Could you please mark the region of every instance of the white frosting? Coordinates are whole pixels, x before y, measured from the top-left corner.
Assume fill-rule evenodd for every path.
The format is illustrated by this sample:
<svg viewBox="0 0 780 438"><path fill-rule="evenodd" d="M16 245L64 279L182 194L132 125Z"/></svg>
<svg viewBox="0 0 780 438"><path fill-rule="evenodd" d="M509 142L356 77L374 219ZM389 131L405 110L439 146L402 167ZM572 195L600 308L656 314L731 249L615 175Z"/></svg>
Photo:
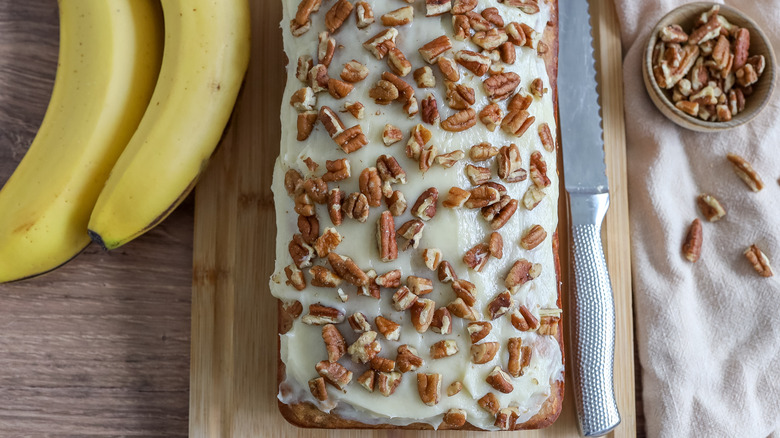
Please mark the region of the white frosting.
<svg viewBox="0 0 780 438"><path fill-rule="evenodd" d="M312 28L300 37L292 37L288 26L296 11L298 0L284 0L283 32L285 50L289 59L287 85L281 107L282 138L280 155L276 163L273 188L277 215L276 273L270 283L272 294L283 301L300 301L306 315L309 305L317 302L344 310L347 317L357 311L364 313L375 331L374 318L380 314L402 324L400 340L394 343L379 336L383 357L395 359L397 346L405 344L415 347L425 363L417 372L443 374L441 401L435 406L425 406L418 395L415 371L404 374L401 384L390 398L367 391L355 381L367 366L353 363L347 355L339 362L355 373L344 393L328 386L329 405L319 404L309 392L307 381L318 376L314 365L327 357L320 326L307 325L296 319L290 331L281 336L281 358L286 366L286 377L279 398L286 403L310 401L326 411L337 401L336 414L368 423L406 424L425 421L436 427L447 410L454 408L466 409L468 422L480 428L493 429L494 417L477 405L476 400L491 391L497 395L502 407L515 406L521 410L520 423L532 417L551 393L551 384L563 378L562 356L555 338L516 330L506 316L492 321L493 329L486 341L499 341L501 350L489 364L471 364L467 322L455 317L451 336L432 333L418 334L409 321L409 313L392 309L392 290L382 289L381 300L356 295L356 286L341 284L350 301L342 304L335 289L308 286L302 293L285 284L284 267L293 263L287 245L297 230L297 215L283 185L284 173L292 167L307 177L312 175L302 160L308 156L320 165L314 176L322 176L326 159L349 158L353 177L328 187L340 186L346 193L358 191L357 177L364 168L374 166L379 155L394 155L406 172L408 184L393 186L404 193L410 208L425 188L436 187L440 194L436 217L427 222L419 248L400 252L397 260L385 264L379 260L375 234L377 221L384 208L372 208L368 220L362 224L347 217L337 229L344 239L335 252L351 257L363 270L374 269L380 274L398 268L404 276L415 275L434 279L434 292L425 296L442 308L455 298L450 285L440 283L433 272L424 267L421 255L423 248L439 248L461 278L476 284L478 292L475 308L484 315L488 302L504 289L504 278L514 262L522 258L543 265L541 276L521 287L513 297L517 303L526 305L538 318L541 308L557 308L558 292L551 236L557 226L558 182L555 152L545 151L537 134L538 124L549 123L552 132L557 133L551 92L536 100L528 110L537 120L521 138L511 137L499 129L492 133L481 123L463 132L450 133L437 126L424 125L433 133L432 143L443 153L461 149L467 157L448 170L436 164L425 174L419 171L417 162L406 157L404 150L411 128L422 121L419 115L411 119L404 114L400 103L379 107L368 96L368 91L388 68L385 60L378 60L361 44L382 30L380 15L405 5L401 2L370 1L377 21L366 29L356 29L354 11L334 36L338 47L330 67L330 76L336 78L345 62L354 59L369 67L371 74L344 99L336 101L326 92L318 94L318 106L326 105L338 111L345 101L358 101L365 105L365 118L359 121L347 113L338 113L347 128L359 123L370 142L360 150L346 156L318 122L307 142L296 141L296 111L288 104L292 93L304 86L294 75L298 56L307 54L316 60L317 34L324 29L324 15L333 3L326 1L312 19ZM548 176L552 182L542 202L531 212L521 206L500 232L504 241L504 257L500 260L491 258L481 273L473 272L461 261L464 253L478 243L486 242L491 230L477 210L445 208L441 205L450 187L471 188L464 171L470 147L486 140L496 147L516 143L521 151L523 166L527 169L531 152L540 151L548 165ZM414 2L415 14L413 23L399 28L396 44L416 69L426 64L416 49L444 33L451 38L454 51L462 48L479 51L472 42L452 39L451 14L426 19L424 2ZM496 364L507 368L506 339L518 336L534 349L532 362L522 377L511 379L515 390L508 395L496 391L484 380ZM539 77L550 87L544 63L533 48L517 48L517 62L505 68L521 75L521 90L527 93L530 82ZM529 16L496 0L481 0L478 10L497 6L505 22L522 21L543 32L549 17L549 5L540 1L541 13ZM437 83L434 89L418 89L411 73L404 79L414 87L419 102L430 92L436 96L442 120L455 112L446 106L443 79L434 65ZM549 233L543 244L529 252L518 245L525 230L538 223ZM460 352L450 358L431 360L428 347L442 339L455 339ZM461 82L473 87L478 97L474 108L479 112L488 102L480 79L460 66ZM405 134L404 140L386 148L381 140L385 123L397 125ZM531 179L506 186L511 197L521 201ZM325 205L316 206L321 229L332 226ZM358 338L346 321L338 326L349 345ZM463 382L463 391L448 398L445 388L456 379ZM410 211L395 219L397 227L412 218ZM492 158L489 162L497 183L496 166ZM323 259L314 263L329 266ZM308 269L304 269L308 284Z"/></svg>

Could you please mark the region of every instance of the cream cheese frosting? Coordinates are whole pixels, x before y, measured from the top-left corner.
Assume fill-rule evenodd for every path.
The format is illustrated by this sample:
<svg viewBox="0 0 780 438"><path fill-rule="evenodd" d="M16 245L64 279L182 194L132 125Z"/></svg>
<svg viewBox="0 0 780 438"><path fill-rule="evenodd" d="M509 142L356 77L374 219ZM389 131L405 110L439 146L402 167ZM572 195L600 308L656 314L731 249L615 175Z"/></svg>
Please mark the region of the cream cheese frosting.
<svg viewBox="0 0 780 438"><path fill-rule="evenodd" d="M401 324L400 340L390 341L378 335L382 350L378 356L394 359L399 345L413 346L425 363L414 372L404 373L400 384L390 397L366 390L355 381L368 367L344 357L338 362L355 374L343 391L328 385L328 402L320 402L309 393L308 380L319 377L314 364L328 358L319 325L310 325L297 318L288 332L280 335L280 356L287 370L278 398L285 403L311 402L323 410L369 424L384 423L402 425L423 421L437 427L449 408L465 409L468 422L483 429L494 430L495 416L478 406L477 400L489 392L495 393L502 407L517 407L519 424L534 416L551 393L553 383L563 379L563 361L558 341L552 336L516 330L507 315L491 321L493 329L484 342L499 342L499 352L488 364L472 364L467 321L454 316L451 334L418 333L411 323L409 311L399 312L392 307L392 289L382 289L380 299L358 295L356 286L343 282L339 289L350 298L343 303L336 288L308 286L301 292L286 284L284 268L294 264L287 245L298 230L294 203L284 187L284 175L293 168L306 178L323 176L325 160L349 159L352 177L328 185L330 189L338 186L346 193L358 192L358 176L363 169L374 166L379 155L393 155L406 172L407 184L394 184L393 189L403 191L410 208L395 220L396 227L413 218L409 210L419 195L432 186L440 191L436 216L427 223L418 248L403 251L399 244L397 260L381 262L376 244L376 224L385 206L371 208L366 223L346 218L336 229L343 238L335 252L352 258L363 271L373 269L380 274L399 268L404 280L409 274L433 279L433 292L425 296L443 308L456 297L449 285L438 281L436 273L424 266L421 253L426 248L438 248L460 278L475 284L477 292L475 308L483 320L490 320L486 310L489 302L505 289L504 279L515 260L526 259L543 267L539 276L516 290L512 297L516 305L525 305L538 320L542 309L558 309L558 285L552 239L557 226L558 184L556 153L545 150L537 132L539 124L547 123L554 136L557 131L551 92L535 99L528 111L536 120L522 137L510 136L499 128L492 132L480 122L464 132L449 132L436 125L426 125L440 154L462 149L467 156L449 169L435 164L426 173L420 172L417 161L406 157L404 149L412 128L422 122L419 115L409 118L399 102L384 106L375 104L367 92L389 69L385 60L378 60L361 44L384 29L380 16L408 4L398 1L369 1L377 21L365 29L356 28L354 11L334 36L337 46L328 74L335 79L346 61L357 60L371 72L346 98L337 100L326 92L317 94L317 108L325 105L339 111L347 101L365 105L365 118L359 121L345 111L338 114L346 126L360 125L369 143L356 152L345 155L318 121L308 140L297 141L296 111L289 103L293 93L306 85L296 78L296 61L302 54L317 59L318 34L325 30L324 15L334 2L326 0L312 18L311 29L299 37L292 36L289 24L295 15L299 0L283 0L284 16L282 23L285 51L290 61L281 111L282 135L280 153L275 166L273 189L277 218L276 271L270 282L271 293L283 302L301 302L304 316L311 304L319 303L342 310L346 317L362 311L375 331L374 317L381 315ZM527 170L531 152L540 151L547 164L550 183L540 204L530 211L521 206L500 231L504 242L503 259L490 258L482 272L473 271L463 261L463 254L477 244L486 241L492 231L478 209L446 208L441 205L451 187L473 188L464 171L467 164L492 167L493 181L503 184L512 198L521 201L532 180L504 184L496 175L494 160L476 164L468 158L470 147L486 141L497 147L516 144L520 150L523 166ZM454 40L450 13L435 17L425 17L425 2L415 1L413 22L399 27L396 45L411 62L413 71L427 64L416 49L437 37L447 35L453 43L452 53L461 49L480 51L473 42ZM510 378L514 390L506 395L495 390L485 379L495 366L507 367L507 339L518 336L534 353L523 376ZM517 61L504 69L521 77L520 91L528 94L530 82L539 77L549 87L544 61L532 47L517 47ZM540 12L530 15L496 0L480 0L477 12L489 7L497 8L505 22L526 23L542 34L550 17L549 5L540 1ZM418 393L416 373L442 374L441 400L431 407L423 403ZM456 111L446 107L443 77L435 66L436 88L419 88L410 74L403 79L414 87L418 102L431 92L437 99L442 121ZM460 66L461 82L475 89L477 113L489 103L482 84L483 80ZM530 252L519 245L520 239L529 228L539 223L548 233L544 242ZM446 338L457 342L458 354L435 360L429 356L430 345ZM405 139L388 147L382 143L383 128L389 123L401 128ZM321 231L332 225L325 205L315 205ZM358 337L346 321L336 325L350 346ZM458 394L448 397L445 389L456 380L464 386ZM313 173L304 162L307 157L320 165ZM324 259L314 259L314 264L330 267ZM310 283L307 267L302 271Z"/></svg>

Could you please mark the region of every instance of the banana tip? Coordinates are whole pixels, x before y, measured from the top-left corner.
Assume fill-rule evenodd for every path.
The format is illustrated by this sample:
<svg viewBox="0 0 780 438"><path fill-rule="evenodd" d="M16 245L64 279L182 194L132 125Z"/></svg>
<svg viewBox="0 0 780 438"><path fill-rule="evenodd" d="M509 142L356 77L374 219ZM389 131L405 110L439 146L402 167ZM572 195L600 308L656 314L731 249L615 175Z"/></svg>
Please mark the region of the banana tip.
<svg viewBox="0 0 780 438"><path fill-rule="evenodd" d="M101 236L97 232L90 230L88 230L88 234L92 241L99 245L103 250L108 250L108 249L104 241Z"/></svg>

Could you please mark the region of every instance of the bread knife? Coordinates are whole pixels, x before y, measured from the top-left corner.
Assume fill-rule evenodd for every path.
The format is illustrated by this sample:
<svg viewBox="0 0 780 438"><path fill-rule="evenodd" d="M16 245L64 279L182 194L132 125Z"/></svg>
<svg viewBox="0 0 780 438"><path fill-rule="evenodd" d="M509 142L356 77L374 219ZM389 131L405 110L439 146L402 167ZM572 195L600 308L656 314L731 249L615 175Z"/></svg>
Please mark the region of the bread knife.
<svg viewBox="0 0 780 438"><path fill-rule="evenodd" d="M570 289L569 300L575 400L580 431L585 436L601 436L615 428L621 422L614 393L613 373L615 338L615 312L614 299L601 239L601 225L609 205L609 194L594 59L593 43L588 0L570 0L559 4L559 34L560 42L558 84L565 187L568 194L570 225Z"/></svg>

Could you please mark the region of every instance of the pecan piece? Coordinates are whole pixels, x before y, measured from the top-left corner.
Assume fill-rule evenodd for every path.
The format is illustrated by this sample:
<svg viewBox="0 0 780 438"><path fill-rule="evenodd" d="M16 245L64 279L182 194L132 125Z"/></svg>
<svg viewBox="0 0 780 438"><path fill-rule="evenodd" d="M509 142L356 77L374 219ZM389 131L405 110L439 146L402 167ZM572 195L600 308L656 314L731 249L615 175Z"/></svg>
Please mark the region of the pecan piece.
<svg viewBox="0 0 780 438"><path fill-rule="evenodd" d="M547 165L539 151L535 151L531 154L529 171L532 182L540 189L550 186L551 182L547 175Z"/></svg>
<svg viewBox="0 0 780 438"><path fill-rule="evenodd" d="M443 283L449 283L454 281L458 279L458 277L454 271L453 267L448 261L444 260L439 265L437 272L439 281Z"/></svg>
<svg viewBox="0 0 780 438"><path fill-rule="evenodd" d="M422 258L425 265L432 271L436 271L440 264L443 256L442 251L436 248L426 248L422 254Z"/></svg>
<svg viewBox="0 0 780 438"><path fill-rule="evenodd" d="M430 325L431 331L441 334L451 334L452 330L452 318L449 310L443 307L439 308L434 312L432 321Z"/></svg>
<svg viewBox="0 0 780 438"><path fill-rule="evenodd" d="M381 372L389 373L394 371L395 367L395 361L387 358L376 356L370 360L370 368L376 371Z"/></svg>
<svg viewBox="0 0 780 438"><path fill-rule="evenodd" d="M347 319L350 326L356 333L361 333L372 330L370 324L364 314L360 312L356 312Z"/></svg>
<svg viewBox="0 0 780 438"><path fill-rule="evenodd" d="M296 91L291 97L290 101L290 105L294 107L298 112L303 112L312 111L316 107L317 99L315 94L311 87L305 87Z"/></svg>
<svg viewBox="0 0 780 438"><path fill-rule="evenodd" d="M497 157L498 171L498 176L503 180L510 183L524 181L527 177L527 172L521 167L522 163L519 149L516 144L513 143L508 146L504 146L499 149L499 153Z"/></svg>
<svg viewBox="0 0 780 438"><path fill-rule="evenodd" d="M398 34L398 30L394 28L389 28L380 32L363 44L363 47L370 51L377 59L383 59L389 51L389 48L395 46L395 40Z"/></svg>
<svg viewBox="0 0 780 438"><path fill-rule="evenodd" d="M407 202L402 192L395 190L391 194L386 200L387 205L388 209L393 216L397 217L402 215L406 210L407 206Z"/></svg>
<svg viewBox="0 0 780 438"><path fill-rule="evenodd" d="M375 19L372 8L366 1L360 1L355 4L356 16L356 24L359 29L362 29L374 23Z"/></svg>
<svg viewBox="0 0 780 438"><path fill-rule="evenodd" d="M352 379L353 373L337 362L332 363L324 360L317 363L315 367L319 375L324 378L327 382L343 391Z"/></svg>
<svg viewBox="0 0 780 438"><path fill-rule="evenodd" d="M317 399L321 401L327 401L328 397L325 385L325 378L321 377L309 379L308 383L311 394Z"/></svg>
<svg viewBox="0 0 780 438"><path fill-rule="evenodd" d="M445 120L441 122L442 129L452 132L459 132L464 131L472 127L476 124L476 113L473 108L467 108L452 115Z"/></svg>
<svg viewBox="0 0 780 438"><path fill-rule="evenodd" d="M433 319L433 315L435 311L435 301L428 299L417 299L411 307L410 310L411 314L411 318L410 318L415 329L419 333L425 333L431 325Z"/></svg>
<svg viewBox="0 0 780 438"><path fill-rule="evenodd" d="M429 293L433 291L433 285L432 280L426 278L414 276L407 276L407 286L411 292L418 296L424 295Z"/></svg>
<svg viewBox="0 0 780 438"><path fill-rule="evenodd" d="M520 111L512 111L508 113L506 117L502 120L501 127L508 134L513 135L518 137L522 136L533 123L535 121L535 117L530 115L526 110L522 110Z"/></svg>
<svg viewBox="0 0 780 438"><path fill-rule="evenodd" d="M466 422L467 418L467 413L465 410L456 408L450 408L444 415L442 421L441 429L448 428L459 428L463 426Z"/></svg>
<svg viewBox="0 0 780 438"><path fill-rule="evenodd" d="M324 182L334 182L341 181L350 177L351 173L350 162L345 158L335 160L326 160L326 168L327 172L321 177Z"/></svg>
<svg viewBox="0 0 780 438"><path fill-rule="evenodd" d="M513 326L520 331L526 331L537 330L539 326L539 321L525 305L521 305L511 314L510 320Z"/></svg>
<svg viewBox="0 0 780 438"><path fill-rule="evenodd" d="M296 72L296 78L302 82L307 83L308 81L308 74L313 66L313 58L309 55L303 55L298 58Z"/></svg>
<svg viewBox="0 0 780 438"><path fill-rule="evenodd" d="M500 404L496 396L492 393L488 393L484 396L478 400L478 405L491 414L495 416L499 412L500 408Z"/></svg>
<svg viewBox="0 0 780 438"><path fill-rule="evenodd" d="M414 71L414 78L416 82L420 88L431 88L435 87L436 83L435 77L432 70L429 66L424 66Z"/></svg>
<svg viewBox="0 0 780 438"><path fill-rule="evenodd" d="M340 73L340 77L345 81L352 83L356 83L361 81L365 79L368 75L369 71L367 67L356 60L353 60L346 63L343 68L342 72Z"/></svg>
<svg viewBox="0 0 780 438"><path fill-rule="evenodd" d="M302 322L311 325L316 325L335 324L343 322L344 318L344 314L341 310L323 305L319 303L309 305L309 314L302 316Z"/></svg>
<svg viewBox="0 0 780 438"><path fill-rule="evenodd" d="M453 4L452 6L451 13L455 15L464 14L476 8L479 0L453 0Z"/></svg>
<svg viewBox="0 0 780 438"><path fill-rule="evenodd" d="M463 262L470 268L477 272L481 272L488 260L489 256L489 245L485 243L479 243L464 254Z"/></svg>
<svg viewBox="0 0 780 438"><path fill-rule="evenodd" d="M298 141L304 141L309 138L310 135L313 130L315 125L318 118L318 111L304 111L306 112L299 113L297 117L297 137L296 137Z"/></svg>
<svg viewBox="0 0 780 438"><path fill-rule="evenodd" d="M505 30L507 34L509 42L516 46L522 46L526 45L526 35L519 23L515 22L511 22L505 26Z"/></svg>
<svg viewBox="0 0 780 438"><path fill-rule="evenodd" d="M463 110L468 108L475 103L475 93L474 89L462 84L457 84L449 81L445 81L447 103L450 108L458 110Z"/></svg>
<svg viewBox="0 0 780 438"><path fill-rule="evenodd" d="M452 82L456 82L460 80L460 74L458 69L457 64L453 58L442 56L437 59L437 65L442 74L444 79Z"/></svg>
<svg viewBox="0 0 780 438"><path fill-rule="evenodd" d="M446 35L442 35L425 44L418 50L424 61L430 64L435 63L441 55L452 48L451 42Z"/></svg>
<svg viewBox="0 0 780 438"><path fill-rule="evenodd" d="M428 221L434 217L436 213L438 196L438 190L433 187L429 188L419 196L412 208L412 215L417 217L424 221Z"/></svg>
<svg viewBox="0 0 780 438"><path fill-rule="evenodd" d="M676 24L672 24L663 28L659 32L659 37L663 42L670 43L683 43L688 41L688 34L684 31L680 25Z"/></svg>
<svg viewBox="0 0 780 438"><path fill-rule="evenodd" d="M513 265L505 279L505 286L511 290L516 287L524 284L538 277L541 274L542 264L531 264L527 259L520 259Z"/></svg>
<svg viewBox="0 0 780 438"><path fill-rule="evenodd" d="M389 211L383 211L377 224L377 241L380 257L383 262L388 262L396 259L398 255L397 245L395 235L395 226L393 216Z"/></svg>
<svg viewBox="0 0 780 438"><path fill-rule="evenodd" d="M287 280L284 284L294 287L296 290L301 291L305 289L306 285L305 276L304 278L303 272L294 265L290 265L284 268L284 270Z"/></svg>
<svg viewBox="0 0 780 438"><path fill-rule="evenodd" d="M375 320L375 324L378 330L387 340L396 341L400 338L400 325L393 321L382 316L377 316Z"/></svg>
<svg viewBox="0 0 780 438"><path fill-rule="evenodd" d="M768 259L764 253L755 245L752 245L743 253L758 274L762 277L768 278L774 276L773 270Z"/></svg>
<svg viewBox="0 0 780 438"><path fill-rule="evenodd" d="M514 388L511 382L511 377L498 366L496 366L486 378L486 382L492 386L492 387L500 392L505 393L511 393Z"/></svg>
<svg viewBox="0 0 780 438"><path fill-rule="evenodd" d="M428 94L421 102L422 112L422 116L423 122L432 125L434 125L440 122L440 116L438 110L438 106L437 102L435 98L432 94Z"/></svg>
<svg viewBox="0 0 780 438"><path fill-rule="evenodd" d="M507 313L512 306L513 302L511 295L509 291L505 291L493 297L495 298L489 302L487 309L491 320L494 320Z"/></svg>
<svg viewBox="0 0 780 438"><path fill-rule="evenodd" d="M492 232L490 235L488 244L489 248L489 252L492 257L499 259L503 259L503 239L501 235L497 232Z"/></svg>
<svg viewBox="0 0 780 438"><path fill-rule="evenodd" d="M446 306L452 315L456 316L460 318L465 319L472 321L475 321L479 319L479 315L477 313L473 308L469 306L459 297L453 301Z"/></svg>
<svg viewBox="0 0 780 438"><path fill-rule="evenodd" d="M471 195L471 192L461 189L457 187L452 187L448 192L447 198L444 200L442 205L447 208L458 208L463 206L469 199Z"/></svg>
<svg viewBox="0 0 780 438"><path fill-rule="evenodd" d="M500 107L496 103L491 103L483 108L483 109L479 114L480 121L492 132L500 125L503 118L503 113Z"/></svg>
<svg viewBox="0 0 780 438"><path fill-rule="evenodd" d="M490 168L484 167L480 167L469 164L465 167L465 172L471 184L476 185L480 185L489 181L492 176ZM481 208L482 206L478 207Z"/></svg>
<svg viewBox="0 0 780 438"><path fill-rule="evenodd" d="M430 350L430 354L433 359L440 359L446 357L450 357L458 352L458 347L456 341L452 340L441 340L431 345Z"/></svg>
<svg viewBox="0 0 780 438"><path fill-rule="evenodd" d="M486 74L492 62L488 57L472 51L466 50L461 50L455 53L455 61L473 73L477 76L482 76Z"/></svg>
<svg viewBox="0 0 780 438"><path fill-rule="evenodd" d="M378 372L376 380L376 387L383 396L388 397L393 394L396 389L400 384L402 378L402 374L397 372L386 373L382 372Z"/></svg>
<svg viewBox="0 0 780 438"><path fill-rule="evenodd" d="M430 17L440 15L450 11L452 7L452 0L425 0L426 8L426 16Z"/></svg>
<svg viewBox="0 0 780 438"><path fill-rule="evenodd" d="M523 204L526 209L530 211L534 209L544 198L546 194L542 191L535 185L531 185L526 192L522 200Z"/></svg>
<svg viewBox="0 0 780 438"><path fill-rule="evenodd" d="M417 248L421 239L425 224L422 220L414 219L403 224L397 231L397 235L407 240L402 250L406 250L410 247Z"/></svg>
<svg viewBox="0 0 780 438"><path fill-rule="evenodd" d="M394 26L402 26L410 23L413 21L414 9L412 6L407 6L392 11L385 14L381 16L382 25L387 27Z"/></svg>
<svg viewBox="0 0 780 438"><path fill-rule="evenodd" d="M319 222L316 216L305 216L299 215L297 223L298 228L304 242L310 245L313 245L317 239L319 235Z"/></svg>
<svg viewBox="0 0 780 438"><path fill-rule="evenodd" d="M403 139L403 134L401 130L397 127L390 124L386 124L383 131L383 142L387 147Z"/></svg>
<svg viewBox="0 0 780 438"><path fill-rule="evenodd" d="M368 199L364 194L355 192L350 194L344 201L342 205L342 211L347 217L358 220L359 222L363 223L368 219L369 209Z"/></svg>
<svg viewBox="0 0 780 438"><path fill-rule="evenodd" d="M440 398L441 382L441 374L429 374L417 373L417 382L418 392L423 403L429 406L433 406L438 404Z"/></svg>
<svg viewBox="0 0 780 438"><path fill-rule="evenodd" d="M762 180L760 177L750 164L742 157L736 154L729 153L727 158L733 166L734 171L737 175L752 191L757 192L763 189L764 185Z"/></svg>
<svg viewBox="0 0 780 438"><path fill-rule="evenodd" d="M521 239L520 244L524 249L528 250L532 250L540 245L547 237L547 233L542 226L537 224L528 229Z"/></svg>
<svg viewBox="0 0 780 438"><path fill-rule="evenodd" d="M381 206L382 196L383 198L382 189L382 181L379 175L377 168L373 167L369 167L362 171L359 178L359 184L360 192L367 197L369 206L373 207L377 207Z"/></svg>
<svg viewBox="0 0 780 438"><path fill-rule="evenodd" d="M480 162L481 161L485 161L497 155L499 151L498 148L494 147L488 142L482 142L482 143L472 146L469 153L470 158L474 161Z"/></svg>
<svg viewBox="0 0 780 438"><path fill-rule="evenodd" d="M701 221L697 218L692 222L685 239L682 249L683 254L686 259L694 264L699 259L701 252L701 247L703 240L703 235Z"/></svg>
<svg viewBox="0 0 780 438"><path fill-rule="evenodd" d="M393 294L392 299L394 309L398 311L404 311L412 307L417 300L417 296L410 291L408 287L402 286Z"/></svg>
<svg viewBox="0 0 780 438"><path fill-rule="evenodd" d="M471 354L471 359L474 364L484 364L493 360L499 349L499 345L498 342L486 342L484 343L472 345L470 350Z"/></svg>
<svg viewBox="0 0 780 438"><path fill-rule="evenodd" d="M353 9L353 5L347 0L338 0L325 15L325 24L329 32L333 33L341 27L350 14Z"/></svg>
<svg viewBox="0 0 780 438"><path fill-rule="evenodd" d="M450 168L454 166L459 160L463 159L465 155L463 151L459 150L456 150L451 152L444 154L437 155L435 160L437 163L445 168Z"/></svg>
<svg viewBox="0 0 780 438"><path fill-rule="evenodd" d="M472 343L475 344L481 340L488 336L492 329L492 323L485 321L480 321L478 322L472 322L468 324L467 328Z"/></svg>
<svg viewBox="0 0 780 438"><path fill-rule="evenodd" d="M498 190L485 184L483 184L471 190L469 199L465 202L464 206L467 208L483 208L494 204L500 201L501 196Z"/></svg>
<svg viewBox="0 0 780 438"><path fill-rule="evenodd" d="M361 334L359 338L354 343L349 346L347 350L350 355L353 362L360 363L367 363L381 352L381 345L376 341L377 333L373 331L368 331Z"/></svg>
<svg viewBox="0 0 780 438"><path fill-rule="evenodd" d="M453 396L460 392L461 391L463 386L461 381L454 381L448 386L447 391L447 395L449 396Z"/></svg>
<svg viewBox="0 0 780 438"><path fill-rule="evenodd" d="M511 42L507 41L498 48L500 56L501 61L506 64L511 65L515 63L516 59L516 48Z"/></svg>
<svg viewBox="0 0 780 438"><path fill-rule="evenodd" d="M357 382L369 392L373 392L375 387L376 373L374 370L370 369L365 371L362 375L357 378Z"/></svg>
<svg viewBox="0 0 780 438"><path fill-rule="evenodd" d="M312 277L311 284L318 287L335 288L341 285L342 279L328 269L322 266L314 266L308 271Z"/></svg>
<svg viewBox="0 0 780 438"><path fill-rule="evenodd" d="M397 348L396 365L398 370L402 373L413 371L422 366L424 362L421 357L419 357L417 352L414 348L407 345L402 345Z"/></svg>
<svg viewBox="0 0 780 438"><path fill-rule="evenodd" d="M329 135L333 138L344 131L345 126L337 114L337 113L327 106L320 107L319 118Z"/></svg>
<svg viewBox="0 0 780 438"><path fill-rule="evenodd" d="M485 50L492 50L496 49L504 43L508 41L508 37L506 31L500 28L492 28L486 31L478 31L472 36L471 41L478 46Z"/></svg>
<svg viewBox="0 0 780 438"><path fill-rule="evenodd" d="M342 205L344 198L344 192L338 188L334 188L329 191L328 196L327 205L330 218L334 226L338 226L343 222L343 216Z"/></svg>
<svg viewBox="0 0 780 438"><path fill-rule="evenodd" d="M703 194L697 198L697 204L701 213L708 221L713 222L717 221L725 216L726 212L719 201L714 196Z"/></svg>
<svg viewBox="0 0 780 438"><path fill-rule="evenodd" d="M301 269L312 266L312 260L314 257L314 249L303 241L301 234L295 234L290 242L288 246L288 250L296 267Z"/></svg>
<svg viewBox="0 0 780 438"><path fill-rule="evenodd" d="M400 76L406 76L411 72L412 66L401 50L395 46L391 46L388 50L388 64L392 71L396 74Z"/></svg>
<svg viewBox="0 0 780 438"><path fill-rule="evenodd" d="M337 361L346 354L346 343L344 338L336 326L332 324L327 324L322 327L322 337L325 344L328 356L328 361L332 363Z"/></svg>
<svg viewBox="0 0 780 438"><path fill-rule="evenodd" d="M380 286L386 288L397 288L401 286L401 273L400 269L394 269L396 270L389 271L377 277L375 281Z"/></svg>
<svg viewBox="0 0 780 438"><path fill-rule="evenodd" d="M451 286L453 291L458 298L462 299L464 303L468 306L473 306L476 302L476 286L472 283L462 279L458 280L457 279L452 282Z"/></svg>
<svg viewBox="0 0 780 438"><path fill-rule="evenodd" d="M334 137L333 139L345 153L350 154L360 149L369 143L360 125L356 125L345 130Z"/></svg>
<svg viewBox="0 0 780 438"><path fill-rule="evenodd" d="M547 123L543 123L539 125L538 131L540 139L545 150L552 153L555 149L555 143L552 136L549 125Z"/></svg>
<svg viewBox="0 0 780 438"><path fill-rule="evenodd" d="M284 179L284 185L289 195L292 196L300 192L303 188L303 184L304 180L301 174L297 170L293 169L289 169L286 173Z"/></svg>
<svg viewBox="0 0 780 438"><path fill-rule="evenodd" d="M351 258L337 254L334 252L330 252L327 257L328 262L339 277L352 284L358 286L366 286L369 282L369 278L367 274L359 268Z"/></svg>

